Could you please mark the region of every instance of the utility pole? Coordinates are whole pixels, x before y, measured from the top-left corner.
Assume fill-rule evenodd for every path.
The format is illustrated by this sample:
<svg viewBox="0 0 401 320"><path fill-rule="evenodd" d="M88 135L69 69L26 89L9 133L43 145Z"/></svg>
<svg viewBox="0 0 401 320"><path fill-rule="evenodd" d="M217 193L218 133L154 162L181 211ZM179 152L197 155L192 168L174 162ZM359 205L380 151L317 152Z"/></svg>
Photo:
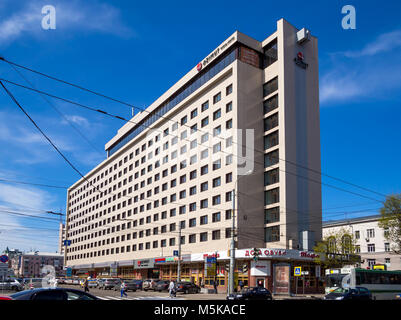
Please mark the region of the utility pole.
<svg viewBox="0 0 401 320"><path fill-rule="evenodd" d="M232 192L232 223L231 236L230 257L229 281L229 294L233 294L234 292L234 278L235 258L235 188Z"/></svg>
<svg viewBox="0 0 401 320"><path fill-rule="evenodd" d="M181 281L180 280L181 274L181 222L179 222L179 227L178 244L178 257L177 274L177 282Z"/></svg>

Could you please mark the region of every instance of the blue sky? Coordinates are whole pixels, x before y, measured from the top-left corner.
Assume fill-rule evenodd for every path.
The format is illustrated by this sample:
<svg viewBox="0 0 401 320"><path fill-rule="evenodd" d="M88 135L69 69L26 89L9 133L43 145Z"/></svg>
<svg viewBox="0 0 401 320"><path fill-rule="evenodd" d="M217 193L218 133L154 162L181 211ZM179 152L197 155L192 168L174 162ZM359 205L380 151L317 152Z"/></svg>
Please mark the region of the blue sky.
<svg viewBox="0 0 401 320"><path fill-rule="evenodd" d="M286 1L221 1L217 3L189 1L155 1L151 2L83 0L63 1L17 1L5 0L0 3L0 54L10 60L82 85L142 107L150 104L232 33L238 30L261 41L275 30L277 19L284 18L298 28L307 27L319 40L322 172L338 177L384 194L401 192L400 151L401 88L401 3L386 1L324 1ZM3 92L0 95L0 179L6 179L61 186L68 186L79 178L41 136ZM82 172L86 172L105 158L104 145L123 123L58 101L52 101L64 118L39 96L9 85L10 89L39 125ZM0 250L7 246L27 250L34 249L48 251L57 251L57 221L24 218L0 212ZM39 216L50 216L37 210L65 211L65 190L0 182L0 210L16 211ZM323 215L327 220L376 213L381 203L323 186ZM131 112L128 107L99 98L39 77L22 70L23 75L38 88L127 117ZM41 8L48 3L56 7L56 30L42 30L41 25ZM348 3L356 7L356 30L343 30L341 8ZM0 66L1 77L21 83L26 82L8 65L1 61ZM322 177L325 183L381 200L383 197ZM85 138L70 127L71 122ZM34 233L30 227L42 228Z"/></svg>

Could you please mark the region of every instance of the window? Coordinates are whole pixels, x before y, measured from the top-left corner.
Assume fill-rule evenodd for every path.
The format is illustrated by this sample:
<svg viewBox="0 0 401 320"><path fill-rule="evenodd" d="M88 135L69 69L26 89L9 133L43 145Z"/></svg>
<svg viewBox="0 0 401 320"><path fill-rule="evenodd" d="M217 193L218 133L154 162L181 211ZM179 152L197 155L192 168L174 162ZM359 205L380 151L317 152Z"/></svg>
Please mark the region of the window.
<svg viewBox="0 0 401 320"><path fill-rule="evenodd" d="M276 61L277 61L277 39L274 40L269 43L269 44L264 47L263 52L264 50L263 63L263 68L265 68L267 67Z"/></svg>
<svg viewBox="0 0 401 320"><path fill-rule="evenodd" d="M217 205L221 203L221 196L219 195L215 196L212 198L212 201L213 205Z"/></svg>
<svg viewBox="0 0 401 320"><path fill-rule="evenodd" d="M201 175L207 174L208 172L208 165L204 165L206 166L201 167Z"/></svg>
<svg viewBox="0 0 401 320"><path fill-rule="evenodd" d="M226 87L226 95L228 95L232 93L233 89L233 87L231 83L230 85Z"/></svg>
<svg viewBox="0 0 401 320"><path fill-rule="evenodd" d="M276 188L271 190L265 191L265 205L269 205L271 204L278 203L279 201L279 188Z"/></svg>
<svg viewBox="0 0 401 320"><path fill-rule="evenodd" d="M213 213L212 216L212 222L217 222L221 221L221 216L220 212L215 212L217 213Z"/></svg>
<svg viewBox="0 0 401 320"><path fill-rule="evenodd" d="M185 125L187 122L187 116L184 116L181 120L180 124L181 122L181 125Z"/></svg>
<svg viewBox="0 0 401 320"><path fill-rule="evenodd" d="M200 242L206 242L208 239L208 233L206 232L202 233L200 233Z"/></svg>
<svg viewBox="0 0 401 320"><path fill-rule="evenodd" d="M356 245L355 248L355 253L360 253L360 245Z"/></svg>
<svg viewBox="0 0 401 320"><path fill-rule="evenodd" d="M212 240L219 240L221 238L220 231L221 230L216 230L212 232Z"/></svg>
<svg viewBox="0 0 401 320"><path fill-rule="evenodd" d="M278 90L278 77L276 77L274 78L263 85L263 95L264 97L269 95L274 92Z"/></svg>
<svg viewBox="0 0 401 320"><path fill-rule="evenodd" d="M208 206L208 199L204 199L200 201L200 205L201 209L209 207Z"/></svg>
<svg viewBox="0 0 401 320"><path fill-rule="evenodd" d="M195 170L193 171L191 171L190 174L190 180L192 180L196 178L197 176L197 171Z"/></svg>
<svg viewBox="0 0 401 320"><path fill-rule="evenodd" d="M266 186L280 182L279 181L279 169L278 168L265 172L264 173L264 185Z"/></svg>
<svg viewBox="0 0 401 320"><path fill-rule="evenodd" d="M230 120L226 121L226 129L231 129L233 126L233 122L231 118Z"/></svg>
<svg viewBox="0 0 401 320"><path fill-rule="evenodd" d="M369 244L367 245L368 251L369 252L375 252L375 244Z"/></svg>
<svg viewBox="0 0 401 320"><path fill-rule="evenodd" d="M201 160L202 160L208 157L208 149L204 150L201 152Z"/></svg>
<svg viewBox="0 0 401 320"><path fill-rule="evenodd" d="M389 252L390 250L390 243L386 243L384 244L385 248L385 252Z"/></svg>
<svg viewBox="0 0 401 320"><path fill-rule="evenodd" d="M197 116L197 109L194 109L191 113L191 119L192 119Z"/></svg>
<svg viewBox="0 0 401 320"><path fill-rule="evenodd" d="M221 116L221 109L216 110L213 114L213 120L216 120L220 118Z"/></svg>
<svg viewBox="0 0 401 320"><path fill-rule="evenodd" d="M215 104L221 100L221 93L220 92L213 97L213 103Z"/></svg>
<svg viewBox="0 0 401 320"><path fill-rule="evenodd" d="M221 126L219 126L213 129L213 137L220 135L221 131Z"/></svg>
<svg viewBox="0 0 401 320"><path fill-rule="evenodd" d="M209 107L209 102L207 101L202 104L201 109L202 112L208 109Z"/></svg>
<svg viewBox="0 0 401 320"><path fill-rule="evenodd" d="M278 108L278 96L277 94L264 101L263 106L264 110L264 114L268 113L272 111L277 108Z"/></svg>
<svg viewBox="0 0 401 320"><path fill-rule="evenodd" d="M196 241L196 234L193 234L189 235L189 243L195 243Z"/></svg>
<svg viewBox="0 0 401 320"><path fill-rule="evenodd" d="M278 145L278 131L276 131L268 135L264 136L264 148L265 150L273 147L277 145Z"/></svg>
<svg viewBox="0 0 401 320"><path fill-rule="evenodd" d="M276 113L264 119L264 131L268 131L278 126L278 113Z"/></svg>
<svg viewBox="0 0 401 320"><path fill-rule="evenodd" d="M367 238L374 238L375 236L375 230L373 229L367 229Z"/></svg>
<svg viewBox="0 0 401 320"><path fill-rule="evenodd" d="M203 225L208 223L208 216L206 215L202 216L200 218L200 225Z"/></svg>
<svg viewBox="0 0 401 320"><path fill-rule="evenodd" d="M226 104L226 113L230 112L231 110L232 112L232 102L228 102L230 103Z"/></svg>
<svg viewBox="0 0 401 320"><path fill-rule="evenodd" d="M226 183L228 183L232 182L232 173L228 173L227 175L226 173Z"/></svg>
<svg viewBox="0 0 401 320"><path fill-rule="evenodd" d="M265 222L266 224L270 223L279 222L280 220L280 216L279 207L273 207L275 208L265 209Z"/></svg>
<svg viewBox="0 0 401 320"><path fill-rule="evenodd" d="M269 227L265 228L265 242L275 242L280 241L280 226L271 226L273 227Z"/></svg>
<svg viewBox="0 0 401 320"><path fill-rule="evenodd" d="M206 126L207 124L208 126L209 120L208 116L207 118L206 116L203 120L202 118L201 125L202 128Z"/></svg>
<svg viewBox="0 0 401 320"><path fill-rule="evenodd" d="M221 142L218 143L213 146L213 153L217 153L217 152L221 151Z"/></svg>
<svg viewBox="0 0 401 320"><path fill-rule="evenodd" d="M213 162L213 170L216 170L221 168L221 160L217 160Z"/></svg>
<svg viewBox="0 0 401 320"><path fill-rule="evenodd" d="M217 187L221 185L221 179L222 178L218 177L214 179L213 180L213 187Z"/></svg>
<svg viewBox="0 0 401 320"><path fill-rule="evenodd" d="M190 130L191 128L190 133L192 134L197 132L197 124L195 124L192 126L191 126Z"/></svg>
<svg viewBox="0 0 401 320"><path fill-rule="evenodd" d="M266 154L265 154L264 158L264 162L265 168L266 168L273 165L278 163L279 161L279 151L277 150L270 152Z"/></svg>
<svg viewBox="0 0 401 320"><path fill-rule="evenodd" d="M355 231L355 239L360 239L360 231Z"/></svg>
<svg viewBox="0 0 401 320"><path fill-rule="evenodd" d="M196 218L193 218L189 220L189 227L195 227L196 225Z"/></svg>
<svg viewBox="0 0 401 320"><path fill-rule="evenodd" d="M209 190L208 189L208 182L205 182L201 184L200 189L201 187L201 192Z"/></svg>

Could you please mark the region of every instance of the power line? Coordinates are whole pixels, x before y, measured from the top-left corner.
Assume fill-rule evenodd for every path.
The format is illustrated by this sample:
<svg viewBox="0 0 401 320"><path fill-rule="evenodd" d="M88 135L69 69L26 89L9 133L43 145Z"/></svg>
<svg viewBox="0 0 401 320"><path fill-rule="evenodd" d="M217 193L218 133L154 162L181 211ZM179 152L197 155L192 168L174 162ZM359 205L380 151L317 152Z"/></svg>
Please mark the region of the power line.
<svg viewBox="0 0 401 320"><path fill-rule="evenodd" d="M96 95L107 99L116 102L123 104L132 108L132 107L140 109L140 110L149 114L151 112L146 109L141 108L133 106L133 105L115 98L106 95L83 87L79 85L57 78L27 67L8 60L0 56L0 59L12 65L25 69L29 71L43 76L56 81L69 85L79 89ZM325 176L332 179L352 186L378 195L386 197L386 195L354 183L349 182L343 179L332 176L322 172L297 163L286 159L280 159L278 160L284 161L307 170L309 170L320 175ZM157 114L158 118L168 119L166 120L176 122L170 118ZM256 151L260 153L265 154L265 150L259 150L253 147L253 151ZM245 148L250 149L246 145Z"/></svg>
<svg viewBox="0 0 401 320"><path fill-rule="evenodd" d="M51 220L59 222L59 219L50 218L48 217L44 217L32 215L25 214L18 212L13 211L5 210L0 209L0 212L8 214L21 216L33 218L48 220Z"/></svg>
<svg viewBox="0 0 401 320"><path fill-rule="evenodd" d="M5 79L0 78L0 82L4 81L12 84L18 86L50 96L57 99L60 99L66 102L97 112L107 115L111 117L136 124L136 123L119 116L113 115L106 112L102 110L89 107L79 103L66 99L35 89L27 87ZM313 182L345 192L355 195L382 203L382 201L351 191L319 181L313 180L310 178L306 177L280 169L280 171L286 172L293 175L306 179ZM259 164L265 167L264 163L259 162L254 160L254 164L255 163ZM225 153L229 155L233 154L220 150L219 152ZM83 179L88 182L86 178L81 174L80 174ZM289 162L288 160L284 160L277 157L277 159ZM212 149L212 146L207 146L207 148ZM192 142L187 139L183 139L190 142ZM150 128L148 125L144 127ZM302 168L307 169L306 166ZM3 88L5 86L2 84ZM172 135L171 133L167 135ZM173 135L175 137L179 137L174 135ZM275 166L273 165L267 167ZM291 163L295 165L295 163Z"/></svg>
<svg viewBox="0 0 401 320"><path fill-rule="evenodd" d="M51 107L72 127L92 148L94 150L103 156L104 153L99 151L99 150L73 123L48 99L47 99L45 95L41 94L40 93L41 98ZM32 82L27 79L14 65L10 64L10 65L17 74L27 83L33 88L35 89L35 87Z"/></svg>
<svg viewBox="0 0 401 320"><path fill-rule="evenodd" d="M68 187L63 186L59 186L43 184L34 183L30 182L20 181L4 179L0 178L0 182L4 182L8 183L19 184L30 185L44 187L53 188L64 189L68 189Z"/></svg>

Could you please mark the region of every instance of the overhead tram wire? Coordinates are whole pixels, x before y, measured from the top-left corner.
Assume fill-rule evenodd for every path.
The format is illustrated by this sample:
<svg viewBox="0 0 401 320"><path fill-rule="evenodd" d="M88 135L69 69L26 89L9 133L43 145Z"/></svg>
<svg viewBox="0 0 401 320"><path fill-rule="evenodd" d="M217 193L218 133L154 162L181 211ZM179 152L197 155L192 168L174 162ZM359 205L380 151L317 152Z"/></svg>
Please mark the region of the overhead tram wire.
<svg viewBox="0 0 401 320"><path fill-rule="evenodd" d="M44 187L51 188L64 189L68 189L68 187L63 186L59 186L43 184L34 183L22 181L18 181L14 180L4 179L0 178L0 182L10 183L15 184L19 184L30 185Z"/></svg>
<svg viewBox="0 0 401 320"><path fill-rule="evenodd" d="M7 63L40 75L59 82L79 89L96 95L104 98L127 106L132 108L136 108L140 110L149 114L151 112L142 108L136 107L129 103L123 101L92 90L88 89L84 87L55 77L33 69L21 65L11 61L1 56L0 59ZM329 178L352 186L366 191L372 193L385 197L386 195L370 189L345 180L340 178L335 177L331 175L326 174L322 172L299 164L286 159L279 158L279 160L284 161L304 169L309 170L315 173ZM163 116L157 114L158 117L164 119L171 121L176 122L170 118ZM266 151L253 148L252 150L260 153L264 155ZM249 147L245 146L246 149L250 149ZM185 126L189 127L188 125Z"/></svg>
<svg viewBox="0 0 401 320"><path fill-rule="evenodd" d="M44 217L32 215L25 214L18 212L6 210L4 210L0 208L0 212L2 213L14 215L26 217L39 219L50 220L56 221L59 222L59 219L52 218L48 217Z"/></svg>
<svg viewBox="0 0 401 320"><path fill-rule="evenodd" d="M81 131L52 103L49 99L47 99L45 95L41 94L40 93L41 98L61 116L81 137L82 138L92 147L92 149L103 156L104 152L99 150ZM9 64L18 75L27 83L33 88L36 89L32 82L27 79L13 64Z"/></svg>
<svg viewBox="0 0 401 320"><path fill-rule="evenodd" d="M92 111L99 112L111 117L116 118L120 120L136 124L138 124L134 122L126 119L122 117L110 114L102 110L93 108L94 107L89 107L80 103L74 102L70 100L53 95L40 90L34 89L14 82L0 77L0 82L5 89L5 85L1 82L4 81L17 86L33 91L44 94L57 99L88 109ZM325 183L310 179L311 178L301 176L297 174L288 172L288 173L311 181L323 185L345 192L382 203L384 202L358 193L354 192ZM87 179L80 173L81 177L91 185ZM264 163L259 162L255 161L253 162L259 164L265 167ZM233 154L220 150L219 152L225 153L229 155ZM169 133L168 135L171 135L175 137L179 137ZM210 149L214 148L211 146L206 146ZM287 172L287 171L280 169L280 171ZM190 141L188 139L183 139Z"/></svg>

